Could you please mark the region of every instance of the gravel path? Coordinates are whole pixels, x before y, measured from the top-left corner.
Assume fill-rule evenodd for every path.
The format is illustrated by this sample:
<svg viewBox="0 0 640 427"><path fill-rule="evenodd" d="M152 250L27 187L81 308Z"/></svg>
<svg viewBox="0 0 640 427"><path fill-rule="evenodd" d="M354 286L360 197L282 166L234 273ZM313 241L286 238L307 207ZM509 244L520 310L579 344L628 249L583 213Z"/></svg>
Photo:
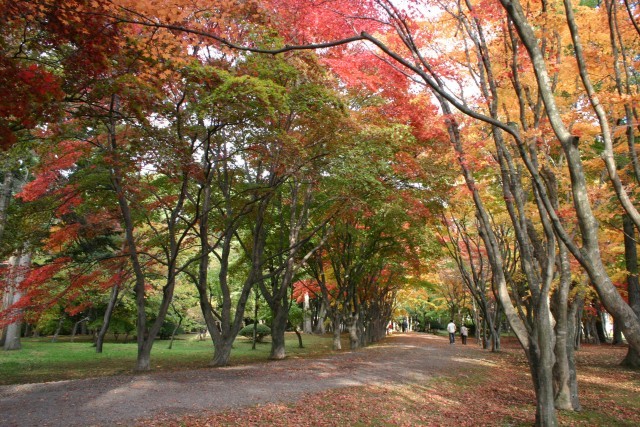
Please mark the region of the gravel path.
<svg viewBox="0 0 640 427"><path fill-rule="evenodd" d="M171 372L116 376L0 387L0 426L96 426L133 425L136 419L147 418L160 414L176 415L229 409L272 402L293 402L307 394L343 387L383 384L421 383L434 376L464 371L465 365L482 363L487 354L473 345L449 345L447 338L424 334L408 333L389 337L382 343L353 352L345 351L321 358L305 359L289 359L252 365Z"/></svg>

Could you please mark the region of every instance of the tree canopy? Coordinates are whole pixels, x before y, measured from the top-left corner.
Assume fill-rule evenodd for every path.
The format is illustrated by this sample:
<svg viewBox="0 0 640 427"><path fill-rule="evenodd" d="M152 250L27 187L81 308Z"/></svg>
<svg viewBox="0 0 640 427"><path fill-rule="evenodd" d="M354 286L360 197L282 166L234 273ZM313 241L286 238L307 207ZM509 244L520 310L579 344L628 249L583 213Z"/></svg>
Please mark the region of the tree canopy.
<svg viewBox="0 0 640 427"><path fill-rule="evenodd" d="M519 0L444 2L436 0L299 1L287 0L207 2L203 1L55 0L14 0L0 5L0 145L6 154L0 165L0 253L3 257L1 322L5 349L19 343L21 321L42 329L45 319L89 318L108 329L110 316L122 313L120 324L135 325L139 370L150 369L150 350L171 314L198 307L214 347L212 365L228 365L233 341L261 300L269 307L273 359L285 358L283 336L296 305L308 298L306 312L317 331L332 323L338 348L340 327L347 327L352 349L383 338L389 323L405 315L427 330L444 315L474 325L485 347L498 351L500 333L507 324L528 358L537 399L537 423L556 425L555 409L580 410L573 357L587 317L609 312L630 346L625 364L640 367L640 296L635 235L640 226L637 191L640 169L636 150L637 114L638 7L626 1L585 2L555 1L522 4Z"/></svg>

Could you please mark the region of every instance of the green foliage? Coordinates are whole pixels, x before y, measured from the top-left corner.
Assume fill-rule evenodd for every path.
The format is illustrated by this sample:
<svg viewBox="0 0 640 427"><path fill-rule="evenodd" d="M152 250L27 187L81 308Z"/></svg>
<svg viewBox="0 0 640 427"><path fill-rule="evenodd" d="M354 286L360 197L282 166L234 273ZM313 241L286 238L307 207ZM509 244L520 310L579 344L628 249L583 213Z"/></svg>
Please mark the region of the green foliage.
<svg viewBox="0 0 640 427"><path fill-rule="evenodd" d="M289 309L289 322L294 328L301 325L304 320L304 311L297 303L292 303Z"/></svg>
<svg viewBox="0 0 640 427"><path fill-rule="evenodd" d="M600 0L580 0L579 3L582 6L584 6L595 9L596 8L600 5Z"/></svg>
<svg viewBox="0 0 640 427"><path fill-rule="evenodd" d="M254 330L256 331L256 342L262 342L265 337L271 335L271 329L267 326L263 324L257 323L259 324L254 324L248 325L243 328L239 331L239 335L245 337L252 339L253 338Z"/></svg>

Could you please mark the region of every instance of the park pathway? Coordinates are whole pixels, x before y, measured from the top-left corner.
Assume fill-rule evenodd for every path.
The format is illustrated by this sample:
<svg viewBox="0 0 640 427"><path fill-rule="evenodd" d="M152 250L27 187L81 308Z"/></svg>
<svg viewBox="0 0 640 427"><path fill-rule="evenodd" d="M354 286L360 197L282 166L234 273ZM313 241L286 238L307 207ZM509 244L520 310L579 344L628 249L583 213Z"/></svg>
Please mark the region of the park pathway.
<svg viewBox="0 0 640 427"><path fill-rule="evenodd" d="M273 402L291 403L306 395L330 389L367 385L423 383L434 376L453 375L475 365L486 363L487 353L472 345L449 345L447 338L426 334L409 333L395 335L376 345L355 351L343 351L320 358L290 359L241 366L115 376L44 383L4 386L0 386L0 425L4 427L15 426L97 426L134 425L136 420L162 415L196 414L200 412L223 410Z"/></svg>

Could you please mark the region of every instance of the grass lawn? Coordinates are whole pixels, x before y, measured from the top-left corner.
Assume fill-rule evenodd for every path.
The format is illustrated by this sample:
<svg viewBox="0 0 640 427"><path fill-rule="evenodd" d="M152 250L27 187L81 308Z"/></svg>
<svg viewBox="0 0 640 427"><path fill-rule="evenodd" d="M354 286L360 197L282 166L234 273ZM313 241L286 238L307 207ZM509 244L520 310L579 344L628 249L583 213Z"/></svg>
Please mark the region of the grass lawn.
<svg viewBox="0 0 640 427"><path fill-rule="evenodd" d="M132 373L135 367L137 348L136 343L108 342L104 344L103 353L97 354L90 342L69 342L69 337L59 337L58 342L52 343L50 338L23 338L21 351L0 351L0 385L52 381L128 373ZM166 371L206 367L212 359L213 349L211 340L199 341L196 334L179 336L173 343L172 349L168 350L169 340L157 340L153 346L151 361L153 370ZM332 347L332 338L328 336L303 335L304 348L299 348L295 333L286 333L286 351L288 357L309 357L330 352ZM253 351L250 339L239 337L234 344L231 357L231 365L260 362L267 360L270 350L270 342L259 343ZM347 349L348 344L345 340L342 347Z"/></svg>

